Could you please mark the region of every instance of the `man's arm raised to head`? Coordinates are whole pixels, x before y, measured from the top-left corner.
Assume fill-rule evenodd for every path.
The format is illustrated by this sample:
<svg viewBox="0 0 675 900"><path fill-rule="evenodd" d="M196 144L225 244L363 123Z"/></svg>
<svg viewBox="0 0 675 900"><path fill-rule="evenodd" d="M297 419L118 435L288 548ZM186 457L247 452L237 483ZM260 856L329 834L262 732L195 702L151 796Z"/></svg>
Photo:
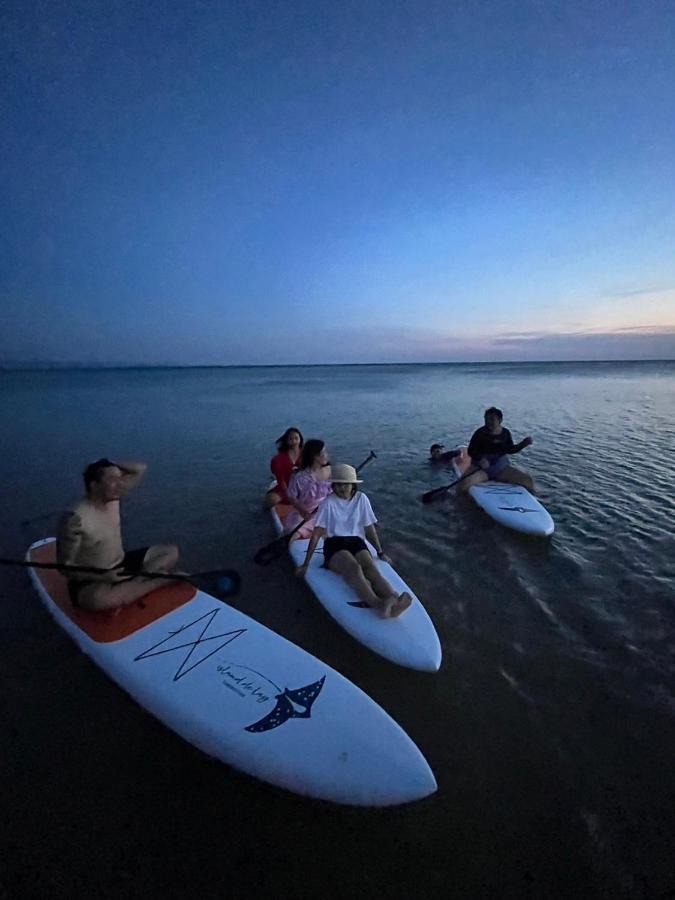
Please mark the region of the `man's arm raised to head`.
<svg viewBox="0 0 675 900"><path fill-rule="evenodd" d="M122 474L123 489L125 493L137 486L144 476L148 465L142 462L126 461L116 461L115 465L121 470Z"/></svg>

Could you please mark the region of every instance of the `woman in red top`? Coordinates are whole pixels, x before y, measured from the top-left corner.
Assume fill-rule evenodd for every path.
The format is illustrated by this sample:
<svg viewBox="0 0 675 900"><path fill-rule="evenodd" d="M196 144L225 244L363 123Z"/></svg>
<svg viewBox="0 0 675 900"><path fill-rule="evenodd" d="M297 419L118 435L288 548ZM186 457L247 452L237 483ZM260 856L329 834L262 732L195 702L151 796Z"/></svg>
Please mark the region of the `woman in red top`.
<svg viewBox="0 0 675 900"><path fill-rule="evenodd" d="M265 506L271 507L281 502L287 502L287 487L292 473L299 460L304 443L302 433L296 427L289 427L276 442L278 452L272 459L270 463L271 470L276 479L276 484L265 494Z"/></svg>

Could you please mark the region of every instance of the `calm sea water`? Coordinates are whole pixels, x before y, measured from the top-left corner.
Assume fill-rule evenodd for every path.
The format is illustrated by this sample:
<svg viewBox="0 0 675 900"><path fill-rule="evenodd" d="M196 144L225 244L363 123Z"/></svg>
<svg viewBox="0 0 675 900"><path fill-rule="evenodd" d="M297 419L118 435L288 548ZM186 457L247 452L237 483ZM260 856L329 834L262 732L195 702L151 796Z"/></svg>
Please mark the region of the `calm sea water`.
<svg viewBox="0 0 675 900"><path fill-rule="evenodd" d="M167 889L199 883L208 896L227 872L228 890L306 897L327 888L359 895L380 889L389 896L673 896L675 717L675 363L447 365L229 369L6 372L0 375L3 489L0 523L1 556L21 556L29 540L53 532L54 512L79 493L79 474L85 463L102 455L148 461L148 479L125 504L126 545L173 540L182 546L185 567L237 566L246 582L236 605L341 671L383 705L416 741L436 773L440 791L424 803L384 812L346 810L294 798L212 764L146 717L77 652L43 612L22 571L0 570L3 673L11 734L10 797L22 812L13 821L14 853L6 884L22 886L22 866L41 866L40 890L63 878L73 885L106 893L145 883ZM284 560L266 569L255 568L250 556L274 535L260 504L275 438L290 424L327 441L332 461L359 464L373 448L379 457L364 470L365 486L380 520L383 544L427 608L441 637L445 664L435 677L396 668L358 645L329 618ZM552 540L526 538L497 526L464 497L424 507L419 494L452 478L425 462L430 442L465 443L490 404L500 406L516 441L529 433L535 442L513 462L529 470L557 526ZM86 822L111 849L94 875L72 839ZM59 836L46 837L38 825L46 807L31 795L30 766L39 767ZM172 850L179 813L191 853L178 864ZM83 780L100 803L72 797L73 782ZM44 745L56 746L57 766L45 766ZM143 781L143 806L136 816L133 798ZM229 863L216 851L222 838L229 848ZM151 856L136 849L140 831ZM120 803L130 822L117 821ZM22 520L45 517L23 529Z"/></svg>

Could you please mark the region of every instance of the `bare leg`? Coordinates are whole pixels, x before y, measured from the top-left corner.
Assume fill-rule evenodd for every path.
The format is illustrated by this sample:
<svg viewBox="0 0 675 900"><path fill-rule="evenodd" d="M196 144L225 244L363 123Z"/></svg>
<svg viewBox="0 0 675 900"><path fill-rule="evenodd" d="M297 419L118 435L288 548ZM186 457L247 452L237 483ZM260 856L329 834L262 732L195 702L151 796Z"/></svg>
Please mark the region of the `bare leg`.
<svg viewBox="0 0 675 900"><path fill-rule="evenodd" d="M356 554L356 558L366 578L369 582L375 594L382 600L388 600L396 596L396 592L382 575L379 570L371 554L368 550L361 550Z"/></svg>
<svg viewBox="0 0 675 900"><path fill-rule="evenodd" d="M332 556L328 565L329 569L342 577L353 590L361 601L372 607L378 608L382 606L383 602L374 592L357 559L349 552L345 550L340 550Z"/></svg>
<svg viewBox="0 0 675 900"><path fill-rule="evenodd" d="M381 573L369 550L363 550L356 553L356 558L363 571L365 576L370 583L375 593L380 599L381 603L379 608L381 613L384 617L393 618L398 616L412 604L412 598L408 592L404 592L398 595Z"/></svg>
<svg viewBox="0 0 675 900"><path fill-rule="evenodd" d="M142 565L143 570L151 572L170 572L175 566L179 557L179 551L177 545L154 545L149 547L144 557Z"/></svg>
<svg viewBox="0 0 675 900"><path fill-rule="evenodd" d="M281 502L282 500L281 496L272 490L265 494L264 501L264 507L269 509Z"/></svg>
<svg viewBox="0 0 675 900"><path fill-rule="evenodd" d="M482 469L465 478L457 484L457 490L458 494L465 494L471 486L480 484L489 480L488 476Z"/></svg>
<svg viewBox="0 0 675 900"><path fill-rule="evenodd" d="M158 579L149 579L138 576L118 583L101 583L84 588L80 593L79 599L81 607L92 610L109 610L132 604L141 597L158 588L174 582L170 577Z"/></svg>
<svg viewBox="0 0 675 900"><path fill-rule="evenodd" d="M396 596L394 590L378 571L370 553L366 550L359 550L358 557L367 554L376 573L375 578L379 590L388 595L380 597L376 594L369 576L362 568L359 560L346 550L341 550L332 557L328 567L331 571L341 575L360 600L377 610L383 618L392 618L398 616L412 604L412 597L407 593Z"/></svg>
<svg viewBox="0 0 675 900"><path fill-rule="evenodd" d="M139 576L113 583L103 582L83 588L79 599L82 606L92 610L107 610L132 604L141 597L160 587L172 583L172 578L152 579ZM143 570L150 572L167 573L175 566L179 556L178 546L172 545L153 545L147 550L142 563Z"/></svg>
<svg viewBox="0 0 675 900"><path fill-rule="evenodd" d="M534 492L534 483L532 477L528 474L514 467L509 465L498 474L494 480L501 482L519 485L525 487L529 492Z"/></svg>

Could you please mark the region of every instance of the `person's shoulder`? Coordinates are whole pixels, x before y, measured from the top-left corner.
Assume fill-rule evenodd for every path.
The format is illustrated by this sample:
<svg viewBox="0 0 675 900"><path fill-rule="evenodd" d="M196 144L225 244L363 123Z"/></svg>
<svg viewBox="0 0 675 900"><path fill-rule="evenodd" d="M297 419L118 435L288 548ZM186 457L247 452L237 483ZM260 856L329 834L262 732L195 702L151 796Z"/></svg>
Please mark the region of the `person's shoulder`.
<svg viewBox="0 0 675 900"><path fill-rule="evenodd" d="M64 508L60 516L58 525L59 531L68 530L79 529L82 524L83 518L86 514L85 509L83 507L84 498L69 504Z"/></svg>
<svg viewBox="0 0 675 900"><path fill-rule="evenodd" d="M64 517L75 515L81 517L86 514L91 507L91 503L86 496L80 498L65 507L64 514L63 512Z"/></svg>

